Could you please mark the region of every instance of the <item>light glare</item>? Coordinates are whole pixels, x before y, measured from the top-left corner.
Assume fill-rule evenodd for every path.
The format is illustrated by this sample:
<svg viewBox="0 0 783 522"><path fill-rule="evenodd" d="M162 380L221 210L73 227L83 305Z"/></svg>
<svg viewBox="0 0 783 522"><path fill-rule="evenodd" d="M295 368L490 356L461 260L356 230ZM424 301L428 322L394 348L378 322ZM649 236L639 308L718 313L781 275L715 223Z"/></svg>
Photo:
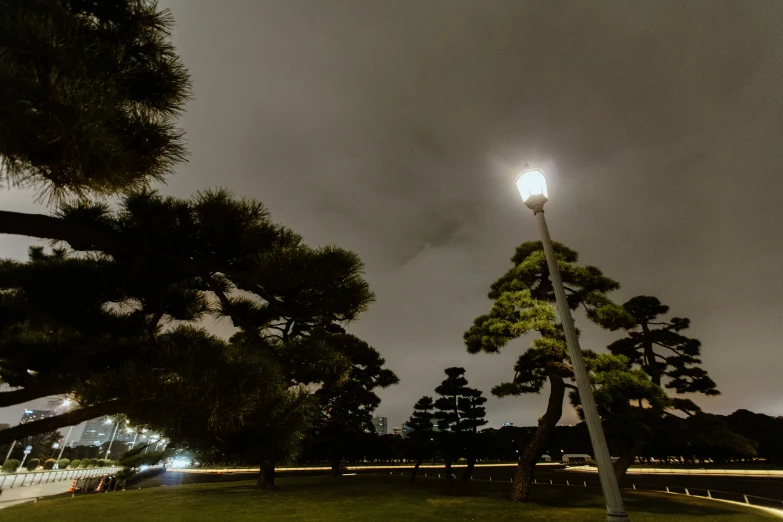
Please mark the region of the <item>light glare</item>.
<svg viewBox="0 0 783 522"><path fill-rule="evenodd" d="M516 181L517 187L524 202L526 202L533 196L543 196L548 199L546 179L543 173L540 169L530 169L522 172Z"/></svg>

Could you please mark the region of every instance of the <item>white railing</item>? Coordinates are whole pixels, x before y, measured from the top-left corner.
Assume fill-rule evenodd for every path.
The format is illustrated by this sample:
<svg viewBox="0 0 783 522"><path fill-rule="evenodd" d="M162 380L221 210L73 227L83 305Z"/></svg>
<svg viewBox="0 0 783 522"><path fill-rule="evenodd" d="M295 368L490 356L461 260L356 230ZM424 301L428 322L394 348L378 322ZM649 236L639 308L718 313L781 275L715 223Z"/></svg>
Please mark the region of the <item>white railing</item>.
<svg viewBox="0 0 783 522"><path fill-rule="evenodd" d="M92 468L81 468L73 469L10 473L0 475L0 490L46 483L105 475L120 471L122 467L112 466L114 467Z"/></svg>

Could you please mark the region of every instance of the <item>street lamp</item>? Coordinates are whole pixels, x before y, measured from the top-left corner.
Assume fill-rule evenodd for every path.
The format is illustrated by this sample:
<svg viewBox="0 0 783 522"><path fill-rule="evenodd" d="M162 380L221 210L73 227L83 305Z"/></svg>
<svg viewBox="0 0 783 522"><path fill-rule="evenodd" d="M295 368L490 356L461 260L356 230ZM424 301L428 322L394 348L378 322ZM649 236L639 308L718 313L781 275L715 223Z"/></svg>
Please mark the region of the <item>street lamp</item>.
<svg viewBox="0 0 783 522"><path fill-rule="evenodd" d="M61 459L65 448L68 443L71 434L74 426L70 426L64 442L59 454L57 461L54 466L55 470L59 468L59 462ZM67 408L71 405L71 400L65 399L61 407Z"/></svg>
<svg viewBox="0 0 783 522"><path fill-rule="evenodd" d="M537 219L557 305L567 344L568 351L572 364L576 383L598 468L599 477L607 508L607 520L613 522L628 521L618 483L612 467L611 459L596 406L591 386L563 286L554 251L544 215L543 205L548 201L546 179L543 172L538 169L527 169L520 174L516 181L517 187L526 206L532 210Z"/></svg>
<svg viewBox="0 0 783 522"><path fill-rule="evenodd" d="M112 445L116 435L120 422L119 417L116 422L115 428L105 455L104 459L108 459L108 456L110 452ZM114 421L110 418L106 420L105 424L110 424Z"/></svg>

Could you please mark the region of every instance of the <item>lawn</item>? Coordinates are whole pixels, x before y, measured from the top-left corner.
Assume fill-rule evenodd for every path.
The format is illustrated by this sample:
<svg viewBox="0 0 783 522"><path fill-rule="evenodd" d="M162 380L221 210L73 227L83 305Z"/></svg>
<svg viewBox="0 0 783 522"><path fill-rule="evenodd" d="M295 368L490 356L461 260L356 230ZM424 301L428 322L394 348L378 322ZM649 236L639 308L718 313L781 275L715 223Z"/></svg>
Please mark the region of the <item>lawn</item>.
<svg viewBox="0 0 783 522"><path fill-rule="evenodd" d="M589 488L535 485L529 503L513 504L507 501L508 484L481 482L448 484L433 478L424 478L411 485L405 477L384 475L360 475L337 478L326 477L284 478L278 480L280 489L274 492L257 491L252 481L162 487L48 500L0 510L0 520L38 522L99 520L126 521L185 521L250 520L339 522L346 521L426 521L443 520L464 521L535 520L604 521L605 516L599 491ZM680 496L637 492L626 494L626 506L634 522L707 520L726 522L776 519L772 515L740 506Z"/></svg>

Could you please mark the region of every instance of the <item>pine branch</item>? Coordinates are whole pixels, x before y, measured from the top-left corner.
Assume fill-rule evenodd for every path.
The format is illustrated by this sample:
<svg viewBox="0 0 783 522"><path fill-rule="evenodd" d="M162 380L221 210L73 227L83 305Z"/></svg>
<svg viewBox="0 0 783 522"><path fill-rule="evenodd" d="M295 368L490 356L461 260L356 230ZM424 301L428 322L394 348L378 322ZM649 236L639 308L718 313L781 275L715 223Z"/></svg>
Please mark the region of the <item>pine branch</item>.
<svg viewBox="0 0 783 522"><path fill-rule="evenodd" d="M111 401L106 403L100 403L95 405L77 409L69 412L44 419L22 424L0 431L0 444L4 444L30 436L51 431L70 426L74 426L82 422L106 415L121 413L124 409L118 401Z"/></svg>

